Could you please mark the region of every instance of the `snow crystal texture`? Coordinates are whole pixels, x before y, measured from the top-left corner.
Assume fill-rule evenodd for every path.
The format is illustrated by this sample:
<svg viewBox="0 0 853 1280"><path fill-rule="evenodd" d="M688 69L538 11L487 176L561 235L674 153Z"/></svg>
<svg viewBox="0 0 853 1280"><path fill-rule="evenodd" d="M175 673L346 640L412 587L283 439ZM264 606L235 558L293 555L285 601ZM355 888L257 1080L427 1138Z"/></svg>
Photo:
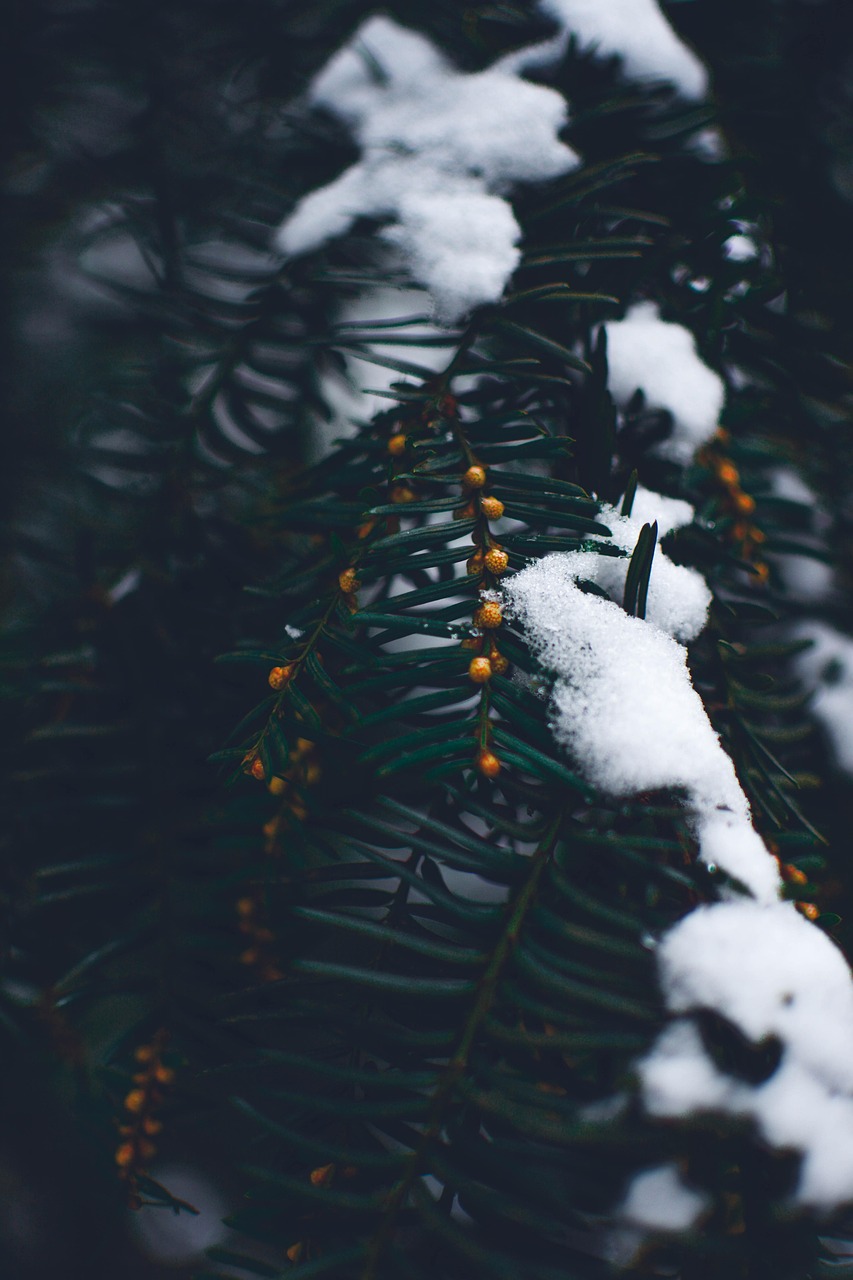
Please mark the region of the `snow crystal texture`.
<svg viewBox="0 0 853 1280"><path fill-rule="evenodd" d="M555 90L523 81L514 70L499 65L474 74L458 73L428 39L381 16L368 19L311 83L309 101L337 116L349 127L363 154L335 181L303 198L277 233L277 247L288 256L303 254L348 231L360 216L386 221L384 238L399 248L415 280L427 288L441 323L454 324L476 305L498 301L519 261L520 228L505 196L516 183L549 180L575 169L579 158L557 136L567 120L567 102Z"/></svg>
<svg viewBox="0 0 853 1280"><path fill-rule="evenodd" d="M682 788L702 858L744 885L761 901L774 902L778 894L778 869L751 825L748 802L690 679L683 642L695 638L705 623L710 593L698 572L672 563L658 548L652 566L645 620L628 615L620 605L629 560L588 551L552 554L525 568L505 585L506 598L544 667L553 673L552 728L557 740L570 752L587 780L609 795L621 796L667 787ZM690 507L639 488L630 520L605 507L602 513L620 547L632 551L644 520L657 519L663 532L688 522ZM612 601L583 591L578 582L591 581L615 597Z"/></svg>

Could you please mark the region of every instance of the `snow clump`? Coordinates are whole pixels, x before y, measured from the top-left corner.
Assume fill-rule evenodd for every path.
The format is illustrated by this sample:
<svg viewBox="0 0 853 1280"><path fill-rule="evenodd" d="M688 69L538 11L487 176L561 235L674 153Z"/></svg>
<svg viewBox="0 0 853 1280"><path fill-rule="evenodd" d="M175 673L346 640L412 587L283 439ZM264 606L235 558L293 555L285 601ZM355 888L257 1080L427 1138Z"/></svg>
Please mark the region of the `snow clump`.
<svg viewBox="0 0 853 1280"><path fill-rule="evenodd" d="M827 1211L853 1199L853 984L846 960L826 935L799 914L792 902L769 907L746 900L698 907L665 935L658 948L658 964L667 1007L676 1017L638 1068L646 1111L664 1119L699 1112L721 1112L752 1119L766 1142L778 1150L792 1149L803 1153L794 1203ZM756 1085L722 1071L708 1054L691 1014L703 1009L715 1011L736 1025L749 1042L779 1046L779 1063Z"/></svg>
<svg viewBox="0 0 853 1280"><path fill-rule="evenodd" d="M509 611L518 619L542 665L553 674L551 729L589 782L616 797L664 787L681 788L701 859L740 883L724 890L721 901L695 909L664 935L657 947L660 982L672 1020L637 1067L641 1100L650 1116L667 1119L698 1113L721 1113L750 1119L769 1146L802 1156L793 1204L828 1212L853 1199L853 983L846 961L830 939L779 897L778 865L752 826L747 798L690 678L683 642L694 638L705 621L699 590L688 576L673 576L666 557L658 553L653 561L646 619L630 616L613 600L582 590L588 582L618 595L627 561L590 550L553 554L526 567L503 587ZM634 1175L617 1216L627 1230L687 1230L707 1202L683 1183L675 1166L663 1166ZM833 663L842 669L838 684L825 686L841 748L853 751L853 642L813 623L802 630L817 642L800 660L814 676ZM722 1071L707 1051L694 1015L709 1010L730 1021L750 1043L778 1051L758 1084ZM616 545L626 550L642 521L659 520L662 530L687 523L690 506L638 489L631 520L605 507ZM665 586L666 605L653 604L655 575ZM841 737L840 705L846 706L847 741Z"/></svg>
<svg viewBox="0 0 853 1280"><path fill-rule="evenodd" d="M654 0L539 0L539 9L562 27L564 41L573 34L582 46L592 46L603 57L618 56L622 61L625 75L630 78L669 81L683 97L693 100L703 99L708 91L708 76L706 68L694 52L679 38Z"/></svg>
<svg viewBox="0 0 853 1280"><path fill-rule="evenodd" d="M511 68L499 65L475 74L457 72L428 39L380 15L369 18L312 81L308 101L333 113L348 126L361 149L361 158L337 179L303 198L276 234L277 248L289 257L305 253L348 231L360 216L386 220L383 238L401 250L413 278L428 289L440 322L453 325L476 305L498 301L519 261L520 229L506 196L516 183L553 180L578 166L578 156L557 136L567 121L567 103L556 90L526 82Z"/></svg>
<svg viewBox="0 0 853 1280"><path fill-rule="evenodd" d="M710 1203L708 1196L686 1187L675 1164L668 1164L643 1170L634 1177L620 1211L620 1218L632 1225L652 1231L681 1231L689 1229Z"/></svg>
<svg viewBox="0 0 853 1280"><path fill-rule="evenodd" d="M697 450L709 441L716 431L725 398L724 383L718 374L707 366L698 355L694 336L682 325L661 321L657 306L650 301L631 306L623 320L604 322L607 341L608 387L617 403L624 407L638 389L642 389L648 408L668 411L673 417L673 431L670 437L658 445L656 451L660 456L682 465L688 464Z"/></svg>
<svg viewBox="0 0 853 1280"><path fill-rule="evenodd" d="M777 901L779 883L777 867L751 824L749 804L690 679L683 642L696 638L705 623L711 593L697 571L675 565L659 550L652 565L645 620L628 615L618 602L584 591L578 583L591 582L618 597L623 590L628 560L585 550L548 555L511 578L504 589L509 609L522 625L542 665L554 675L551 729L590 783L613 797L670 787L682 789L702 859L740 882L762 903ZM665 532L688 521L689 506L639 489L634 506L641 516L628 519L605 507L601 516L610 522L616 544L631 551L641 528L640 517L658 516Z"/></svg>

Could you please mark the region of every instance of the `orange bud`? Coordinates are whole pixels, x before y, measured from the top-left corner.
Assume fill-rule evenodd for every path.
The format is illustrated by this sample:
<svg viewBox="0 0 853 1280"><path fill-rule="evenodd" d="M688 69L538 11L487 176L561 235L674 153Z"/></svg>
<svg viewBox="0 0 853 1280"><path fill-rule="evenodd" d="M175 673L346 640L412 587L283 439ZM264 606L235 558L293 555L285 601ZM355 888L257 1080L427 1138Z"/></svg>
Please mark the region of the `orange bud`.
<svg viewBox="0 0 853 1280"><path fill-rule="evenodd" d="M492 665L488 658L482 657L475 657L469 665L468 672L469 677L475 684L484 684L492 677Z"/></svg>
<svg viewBox="0 0 853 1280"><path fill-rule="evenodd" d="M478 549L467 562L466 569L467 573L472 576L479 575L482 571L484 563L484 558L482 550Z"/></svg>
<svg viewBox="0 0 853 1280"><path fill-rule="evenodd" d="M290 680L293 674L293 667L291 663L285 666L276 666L271 669L268 675L268 683L273 690L278 691L282 689Z"/></svg>
<svg viewBox="0 0 853 1280"><path fill-rule="evenodd" d="M252 761L250 769L251 776L257 780L263 781L265 777L265 771L264 766L260 758L256 756Z"/></svg>
<svg viewBox="0 0 853 1280"><path fill-rule="evenodd" d="M486 601L475 611L473 619L475 625L486 630L493 630L499 628L503 619L500 605L493 601Z"/></svg>
<svg viewBox="0 0 853 1280"><path fill-rule="evenodd" d="M162 1084L169 1084L173 1082L175 1075L174 1070L160 1063L156 1068L154 1074L157 1081Z"/></svg>
<svg viewBox="0 0 853 1280"><path fill-rule="evenodd" d="M501 767L499 759L490 751L482 750L478 755L476 761L476 766L479 772L486 778L493 779L499 774Z"/></svg>
<svg viewBox="0 0 853 1280"><path fill-rule="evenodd" d="M756 504L754 498L750 495L741 491L734 497L735 505L739 511L745 514L751 514L755 509Z"/></svg>
<svg viewBox="0 0 853 1280"><path fill-rule="evenodd" d="M389 440L387 446L388 452L394 457L398 457L404 453L407 447L407 436L401 433L392 436Z"/></svg>
<svg viewBox="0 0 853 1280"><path fill-rule="evenodd" d="M416 499L416 495L412 489L404 485L394 485L390 491L389 497L393 503L402 504L410 503Z"/></svg>
<svg viewBox="0 0 853 1280"><path fill-rule="evenodd" d="M120 1168L125 1169L130 1166L134 1159L134 1147L132 1143L128 1142L121 1144L116 1151L115 1156L115 1162Z"/></svg>
<svg viewBox="0 0 853 1280"><path fill-rule="evenodd" d="M820 915L820 910L818 906L813 903L800 902L796 904L804 916L811 921L815 921Z"/></svg>
<svg viewBox="0 0 853 1280"><path fill-rule="evenodd" d="M161 1121L151 1117L146 1117L142 1123L143 1132L148 1135L156 1135L162 1130L163 1126Z"/></svg>
<svg viewBox="0 0 853 1280"><path fill-rule="evenodd" d="M498 547L494 547L484 556L484 563L491 573L498 576L505 572L509 563L509 557L505 551Z"/></svg>
<svg viewBox="0 0 853 1280"><path fill-rule="evenodd" d="M268 783L268 791L275 796L282 794L285 790L287 784L284 778L277 776L273 776Z"/></svg>
<svg viewBox="0 0 853 1280"><path fill-rule="evenodd" d="M463 483L467 489L479 489L484 487L486 483L486 472L485 468L479 465L472 465L466 471L463 476Z"/></svg>
<svg viewBox="0 0 853 1280"><path fill-rule="evenodd" d="M151 1061L154 1056L154 1048L150 1045L142 1045L137 1048L134 1053L135 1059L141 1063L146 1063Z"/></svg>
<svg viewBox="0 0 853 1280"><path fill-rule="evenodd" d="M296 1263L301 1259L304 1247L302 1242L297 1242L286 1248L286 1255L289 1261Z"/></svg>
<svg viewBox="0 0 853 1280"><path fill-rule="evenodd" d="M341 572L338 578L339 589L346 594L350 594L359 588L360 584L356 576L356 572L354 568L350 567Z"/></svg>
<svg viewBox="0 0 853 1280"><path fill-rule="evenodd" d="M468 650L480 650L482 642L480 638L476 637L470 637L461 641L461 648Z"/></svg>
<svg viewBox="0 0 853 1280"><path fill-rule="evenodd" d="M126 1096L124 1100L124 1105L125 1109L135 1114L140 1112L144 1108L146 1097L144 1089L132 1089Z"/></svg>
<svg viewBox="0 0 853 1280"><path fill-rule="evenodd" d="M480 503L482 514L492 521L498 519L504 514L504 504L498 499L492 496L482 498Z"/></svg>
<svg viewBox="0 0 853 1280"><path fill-rule="evenodd" d="M736 467L728 461L724 461L719 464L717 470L718 475L723 484L732 486L737 484L739 480L739 473Z"/></svg>
<svg viewBox="0 0 853 1280"><path fill-rule="evenodd" d="M499 675L505 674L510 664L508 659L497 651L493 649L490 653L489 658L494 672Z"/></svg>
<svg viewBox="0 0 853 1280"><path fill-rule="evenodd" d="M332 1163L313 1169L309 1175L311 1184L315 1186L324 1186L328 1184L334 1172L335 1167Z"/></svg>

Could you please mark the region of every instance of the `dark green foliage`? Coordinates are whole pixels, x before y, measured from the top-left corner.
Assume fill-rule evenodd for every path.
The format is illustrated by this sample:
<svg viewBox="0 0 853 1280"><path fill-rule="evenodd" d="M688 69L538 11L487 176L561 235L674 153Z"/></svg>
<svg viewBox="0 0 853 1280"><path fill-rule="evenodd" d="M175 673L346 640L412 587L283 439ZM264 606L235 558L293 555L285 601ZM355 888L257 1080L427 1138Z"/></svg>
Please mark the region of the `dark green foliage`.
<svg viewBox="0 0 853 1280"><path fill-rule="evenodd" d="M696 866L678 795L598 796L549 732L547 678L511 619L481 637L479 591L499 589L503 566L483 554L505 550L508 573L553 550L611 550L604 502L631 505L637 481L695 503L698 521L663 544L673 559L700 567L715 593L710 624L690 655L695 683L737 768L763 834L777 845L797 900L820 902L822 926L835 928L849 885L842 854L826 849L812 785L827 765L788 661L796 648L780 625L800 611L767 556L805 549L826 556L835 528L816 547L807 507L775 497L769 475L820 437L825 471L845 383L815 323L774 306L793 277L768 192L739 157L709 164L684 144L701 121L662 90L639 90L574 48L553 77L573 105L569 139L585 164L551 187L516 194L525 257L505 300L447 336L443 373L418 368L410 319L369 327L337 320L338 302L384 280L370 227L288 265L269 256L270 233L300 195L334 176L353 154L341 132L298 105L298 90L371 6L339 2L312 7L254 3L236 18L230 5L99 6L63 21L106 79L145 99L86 198L110 201L109 221L65 230L95 264L115 245L137 245L135 278L119 288L115 330L86 345L86 385L40 434L57 460L35 473L25 446L19 466L33 520L11 519L2 658L4 706L4 975L0 1027L10 1057L21 1037L92 1138L91 1200L112 1221L127 1190L111 1164L137 1049L165 1028L177 1077L162 1106L167 1151L207 1129L246 1193L232 1216L238 1242L214 1256L206 1274L413 1280L463 1276L571 1280L609 1275L615 1242L606 1223L634 1171L672 1159L713 1201L700 1233L622 1251L629 1273L804 1280L821 1272L818 1225L785 1209L797 1161L765 1150L748 1128L705 1115L675 1126L651 1122L637 1103L633 1067L663 1024L653 940L695 904L715 899L719 880ZM672 425L637 396L619 417L608 391L603 322L644 296L693 331L706 362L753 379L728 391L726 433L684 474L651 451ZM408 5L387 7L473 69L542 32L524 6ZM311 434L325 414L323 374L342 369L346 352L401 373L386 410L311 464ZM775 1046L747 1044L709 1015L704 1039L729 1072L755 1081L772 1072ZM730 263L720 251L734 218L754 219L777 249L774 262ZM642 618L659 532L647 524L632 554L623 607ZM191 97L169 51L171 41L200 42ZM485 516L465 472L482 465L505 522ZM718 464L737 467L739 491L756 501L743 529ZM473 684L468 664L492 651L492 679ZM139 1174L137 1193L170 1198Z"/></svg>

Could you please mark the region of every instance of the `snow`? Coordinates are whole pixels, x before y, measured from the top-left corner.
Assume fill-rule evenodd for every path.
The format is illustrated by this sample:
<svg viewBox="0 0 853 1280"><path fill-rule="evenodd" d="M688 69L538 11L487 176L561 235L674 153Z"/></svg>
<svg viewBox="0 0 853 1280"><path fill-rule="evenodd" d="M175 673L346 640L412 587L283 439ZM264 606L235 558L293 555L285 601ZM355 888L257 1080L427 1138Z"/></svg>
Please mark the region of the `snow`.
<svg viewBox="0 0 853 1280"><path fill-rule="evenodd" d="M631 1224L648 1230L687 1231L710 1203L708 1197L685 1186L676 1165L667 1164L642 1171L634 1177L619 1214L620 1218Z"/></svg>
<svg viewBox="0 0 853 1280"><path fill-rule="evenodd" d="M440 323L454 324L475 306L499 300L520 258L520 229L505 197L516 183L543 181L563 175L578 165L577 155L557 137L567 118L566 100L553 89L523 81L513 69L499 65L472 75L456 71L428 39L380 15L368 19L311 83L308 100L347 123L361 149L361 158L333 182L303 198L276 234L277 247L289 257L309 252L349 230L359 216L386 220L385 239L402 250L414 278L429 290Z"/></svg>
<svg viewBox="0 0 853 1280"><path fill-rule="evenodd" d="M735 262L741 262L753 260L758 256L759 250L754 240L748 235L738 233L730 236L723 242L723 251L726 258Z"/></svg>
<svg viewBox="0 0 853 1280"><path fill-rule="evenodd" d="M650 1115L664 1119L710 1111L750 1119L768 1145L802 1155L793 1204L828 1212L853 1199L853 983L846 961L829 938L779 897L778 867L751 824L748 802L690 679L684 646L674 637L693 638L705 619L698 609L694 570L685 579L668 576L676 568L658 551L652 566L647 619L632 618L614 601L581 591L578 582L591 581L618 596L627 562L588 550L554 554L528 566L503 586L509 612L519 621L542 665L553 674L551 729L589 783L616 797L666 787L680 788L702 861L739 881L714 904L696 908L663 936L656 948L661 986L671 1021L636 1067L642 1100ZM844 763L853 770L853 641L820 623L807 623L797 632L816 641L797 661L804 679L824 682L814 702ZM705 1198L683 1185L675 1166L661 1166L634 1176L618 1216L631 1229L676 1231L688 1228L705 1207ZM752 1044L774 1040L781 1050L778 1064L757 1084L724 1072L709 1055L693 1016L708 1009L731 1021ZM689 505L638 489L630 519L607 507L602 512L619 547L630 547L643 521L658 519L662 530L683 527L692 515ZM651 608L655 578L664 588L665 604ZM826 667L840 668L838 681L827 683Z"/></svg>
<svg viewBox="0 0 853 1280"><path fill-rule="evenodd" d="M721 1112L753 1119L765 1141L777 1149L792 1149L803 1154L794 1203L827 1211L853 1198L853 985L846 961L830 939L801 916L790 902L765 905L745 900L699 907L667 933L657 950L661 981L668 1009L676 1017L638 1068L646 1110L656 1117L669 1118L692 1112ZM768 1078L755 1085L720 1070L709 1056L691 1016L697 1009L710 1009L728 1019L755 1045L773 1036L782 1050L779 1064Z"/></svg>
<svg viewBox="0 0 853 1280"><path fill-rule="evenodd" d="M700 59L676 34L654 0L539 0L539 10L560 26L557 38L513 55L516 64L530 67L556 61L563 55L570 36L575 36L582 47L593 47L603 57L617 56L621 59L625 76L642 80L668 80L684 98L695 100L704 98L708 90L708 74Z"/></svg>
<svg viewBox="0 0 853 1280"><path fill-rule="evenodd" d="M810 707L812 713L825 731L839 768L846 773L853 775L853 640L827 624L809 620L798 625L792 634L795 639L809 640L812 645L794 658L794 669L805 685L814 691Z"/></svg>
<svg viewBox="0 0 853 1280"><path fill-rule="evenodd" d="M695 638L705 625L711 594L702 576L691 568L674 564L657 546L647 597L646 618L667 633L685 642ZM600 518L611 530L613 542L630 555L636 544L644 524L657 522L659 540L668 533L691 523L695 514L690 504L682 500L667 498L638 485L630 517L622 517L616 509L603 504ZM594 580L618 601L623 597L629 558L597 557Z"/></svg>
<svg viewBox="0 0 853 1280"><path fill-rule="evenodd" d="M698 573L673 564L658 549L652 566L646 619L631 617L614 601L581 591L578 581L588 580L620 597L628 561L587 551L556 553L531 564L508 581L503 589L509 611L523 627L534 653L553 676L551 727L557 741L569 751L586 780L609 795L624 796L661 788L681 788L702 859L737 880L762 902L776 901L779 886L777 866L751 825L749 807L731 764L690 681L685 648L674 637L693 639L704 623L710 596ZM664 525L686 520L686 506L639 490L639 512L647 517L659 509ZM601 515L608 521L618 545L633 547L641 521L622 518L606 507Z"/></svg>
<svg viewBox="0 0 853 1280"><path fill-rule="evenodd" d="M638 389L642 389L648 408L670 411L674 423L672 435L657 447L658 455L683 465L689 463L696 451L711 439L716 431L725 396L724 382L699 357L693 335L681 325L662 321L655 303L643 302L631 307L623 320L605 322L608 364L608 386L616 402L624 407Z"/></svg>

